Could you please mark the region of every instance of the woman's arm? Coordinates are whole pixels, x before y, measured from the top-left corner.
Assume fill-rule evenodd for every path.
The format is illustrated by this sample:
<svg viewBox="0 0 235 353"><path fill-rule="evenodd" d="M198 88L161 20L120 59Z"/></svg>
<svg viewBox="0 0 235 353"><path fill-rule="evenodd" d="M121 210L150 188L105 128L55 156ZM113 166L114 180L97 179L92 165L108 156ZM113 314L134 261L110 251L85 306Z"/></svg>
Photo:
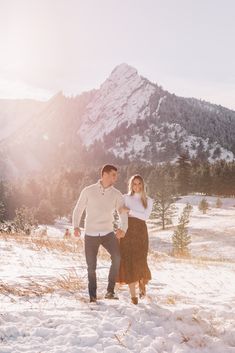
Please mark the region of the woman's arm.
<svg viewBox="0 0 235 353"><path fill-rule="evenodd" d="M152 211L153 204L153 200L149 198L148 199L147 208L142 211L138 211L132 210L129 211L129 216L138 218L143 220L147 220L149 217Z"/></svg>

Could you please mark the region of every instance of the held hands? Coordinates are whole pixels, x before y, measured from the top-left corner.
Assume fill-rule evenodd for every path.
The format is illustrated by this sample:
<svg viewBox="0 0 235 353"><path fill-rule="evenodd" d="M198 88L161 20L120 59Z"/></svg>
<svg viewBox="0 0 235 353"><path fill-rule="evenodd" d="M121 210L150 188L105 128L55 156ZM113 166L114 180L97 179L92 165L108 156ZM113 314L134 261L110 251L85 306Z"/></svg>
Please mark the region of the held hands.
<svg viewBox="0 0 235 353"><path fill-rule="evenodd" d="M120 239L125 237L125 232L121 229L117 229L116 231L116 235L117 239Z"/></svg>
<svg viewBox="0 0 235 353"><path fill-rule="evenodd" d="M80 229L79 228L75 228L74 231L74 236L76 237L80 237L81 233L80 234Z"/></svg>

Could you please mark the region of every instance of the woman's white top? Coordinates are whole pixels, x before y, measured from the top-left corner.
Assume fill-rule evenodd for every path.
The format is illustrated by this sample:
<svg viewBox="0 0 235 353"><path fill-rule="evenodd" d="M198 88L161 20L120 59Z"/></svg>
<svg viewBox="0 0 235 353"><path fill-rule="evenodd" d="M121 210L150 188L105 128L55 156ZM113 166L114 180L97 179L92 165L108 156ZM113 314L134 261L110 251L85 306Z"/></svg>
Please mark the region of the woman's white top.
<svg viewBox="0 0 235 353"><path fill-rule="evenodd" d="M130 209L129 216L133 217L146 221L149 217L152 211L153 204L153 200L151 198L147 197L147 208L144 208L144 207L141 200L141 195L138 193L134 193L136 194L130 195L125 194L124 196L125 206Z"/></svg>

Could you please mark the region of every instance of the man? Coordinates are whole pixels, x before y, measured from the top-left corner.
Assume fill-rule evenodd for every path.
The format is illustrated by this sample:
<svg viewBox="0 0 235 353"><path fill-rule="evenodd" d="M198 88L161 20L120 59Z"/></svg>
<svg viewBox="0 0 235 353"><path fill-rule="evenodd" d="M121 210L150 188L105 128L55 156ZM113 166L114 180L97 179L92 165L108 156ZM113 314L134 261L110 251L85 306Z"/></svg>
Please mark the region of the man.
<svg viewBox="0 0 235 353"><path fill-rule="evenodd" d="M86 210L85 227L85 253L88 270L88 287L90 299L90 302L97 302L97 286L96 273L97 255L100 244L108 251L111 256L111 265L109 273L107 291L105 298L108 299L118 299L114 292L115 282L119 270L120 262L120 256L118 239L124 237L128 226L128 220L126 212L120 215L121 225L117 230L115 235L113 229L113 214L114 210L118 211L124 205L124 200L121 193L116 189L113 186L117 179L117 167L110 165L106 165L102 168L101 175L101 179L96 183L84 188L81 193L77 203L73 212L73 216L74 236L80 236L79 224L84 210Z"/></svg>

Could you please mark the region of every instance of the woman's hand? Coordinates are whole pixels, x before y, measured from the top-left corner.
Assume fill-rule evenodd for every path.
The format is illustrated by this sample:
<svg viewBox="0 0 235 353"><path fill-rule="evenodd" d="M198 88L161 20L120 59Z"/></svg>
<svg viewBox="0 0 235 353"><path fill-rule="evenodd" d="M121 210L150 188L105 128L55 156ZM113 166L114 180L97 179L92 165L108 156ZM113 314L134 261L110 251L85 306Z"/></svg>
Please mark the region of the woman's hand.
<svg viewBox="0 0 235 353"><path fill-rule="evenodd" d="M121 229L117 229L116 231L116 235L117 239L120 239L125 237L125 232Z"/></svg>
<svg viewBox="0 0 235 353"><path fill-rule="evenodd" d="M124 206L120 208L119 209L119 213L126 213L124 212L129 213L130 209L128 207Z"/></svg>

